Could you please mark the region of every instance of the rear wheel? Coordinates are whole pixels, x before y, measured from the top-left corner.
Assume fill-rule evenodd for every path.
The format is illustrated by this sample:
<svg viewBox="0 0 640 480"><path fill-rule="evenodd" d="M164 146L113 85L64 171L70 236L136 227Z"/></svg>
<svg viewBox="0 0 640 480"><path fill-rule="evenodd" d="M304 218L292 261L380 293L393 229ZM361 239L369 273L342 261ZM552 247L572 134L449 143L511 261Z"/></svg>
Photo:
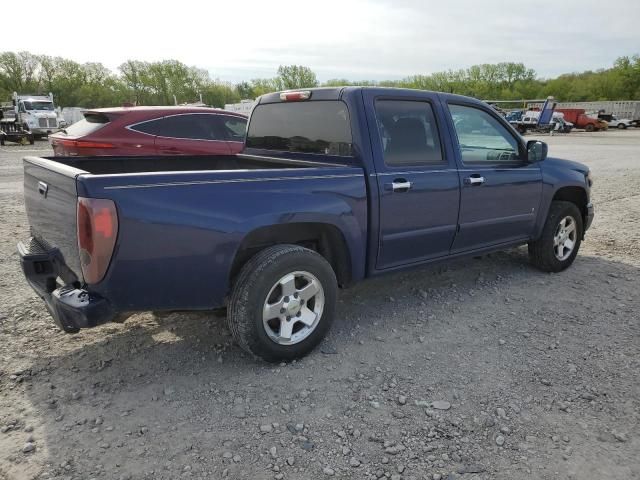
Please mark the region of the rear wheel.
<svg viewBox="0 0 640 480"><path fill-rule="evenodd" d="M618 129L625 129L627 128L626 124L622 123L619 123L617 126Z"/></svg>
<svg viewBox="0 0 640 480"><path fill-rule="evenodd" d="M531 262L541 270L549 272L558 272L567 268L572 264L576 257L581 243L583 231L582 213L574 203L562 201L553 201L542 234L538 240L529 243L528 249Z"/></svg>
<svg viewBox="0 0 640 480"><path fill-rule="evenodd" d="M331 265L317 252L295 245L278 245L259 252L244 265L234 286L228 309L227 322L234 338L244 350L269 362L299 358L310 352L324 337L333 320L337 295L337 281Z"/></svg>

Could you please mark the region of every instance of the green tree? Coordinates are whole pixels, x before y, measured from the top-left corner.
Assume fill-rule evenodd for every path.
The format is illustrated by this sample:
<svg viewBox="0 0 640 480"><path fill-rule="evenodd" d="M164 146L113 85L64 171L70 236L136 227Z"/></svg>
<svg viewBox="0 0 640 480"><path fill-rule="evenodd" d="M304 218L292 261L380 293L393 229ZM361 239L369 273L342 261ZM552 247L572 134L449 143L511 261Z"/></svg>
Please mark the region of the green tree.
<svg viewBox="0 0 640 480"><path fill-rule="evenodd" d="M275 80L275 84L278 90L284 90L317 87L319 84L315 74L309 67L298 65L290 65L286 66L280 65L277 72L277 76Z"/></svg>
<svg viewBox="0 0 640 480"><path fill-rule="evenodd" d="M624 56L617 59L614 64L614 71L619 77L621 84L621 90L620 94L625 96L628 99L640 99L640 55L635 55L631 57Z"/></svg>
<svg viewBox="0 0 640 480"><path fill-rule="evenodd" d="M37 92L39 89L39 84L36 75L39 62L36 56L28 52L4 52L0 54L0 83L3 89L10 92L16 91L17 92Z"/></svg>

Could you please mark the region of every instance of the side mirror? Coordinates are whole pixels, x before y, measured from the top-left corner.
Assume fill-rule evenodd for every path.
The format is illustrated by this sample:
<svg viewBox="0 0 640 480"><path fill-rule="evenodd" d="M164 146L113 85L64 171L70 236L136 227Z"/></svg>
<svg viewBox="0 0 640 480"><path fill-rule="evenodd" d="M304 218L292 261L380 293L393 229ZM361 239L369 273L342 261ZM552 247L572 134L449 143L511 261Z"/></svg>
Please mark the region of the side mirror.
<svg viewBox="0 0 640 480"><path fill-rule="evenodd" d="M533 163L543 161L547 158L548 150L548 145L544 142L535 140L531 140L527 142L527 150L528 162Z"/></svg>

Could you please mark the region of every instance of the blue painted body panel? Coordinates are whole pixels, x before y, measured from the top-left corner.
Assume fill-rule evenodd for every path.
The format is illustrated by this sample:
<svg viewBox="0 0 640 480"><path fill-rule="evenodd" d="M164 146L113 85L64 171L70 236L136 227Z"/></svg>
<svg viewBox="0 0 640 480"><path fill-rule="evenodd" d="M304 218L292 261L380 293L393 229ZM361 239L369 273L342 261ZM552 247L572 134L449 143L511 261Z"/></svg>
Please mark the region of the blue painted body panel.
<svg viewBox="0 0 640 480"><path fill-rule="evenodd" d="M398 89L348 87L313 91L312 100L342 100L348 106L353 140L353 157L343 157L246 149L245 154L318 162L304 168L280 168L103 174L74 173L60 168L62 174L75 179L78 196L113 199L120 219L118 237L111 263L104 280L87 288L109 301L117 311L176 309L208 309L223 306L230 289L230 270L242 241L254 230L274 225L312 222L333 225L341 232L349 251L353 281L388 272L464 255L472 255L520 244L539 237L554 193L566 185L589 189L585 184L586 166L550 158L534 165L526 161L508 168L473 168L463 164L448 103L471 105L496 117L519 141L522 153L527 151L524 139L489 106L477 100L454 95ZM374 103L379 98L429 102L435 115L444 157L443 165L418 168L391 168L384 165L381 142L377 130ZM43 173L54 164L53 160L31 160L27 174L32 184L44 175L56 182L56 175ZM387 185L398 178L413 182L408 192L392 192ZM485 175L487 183L479 187L465 186L464 179L472 173ZM278 94L262 96L260 103L278 102ZM76 205L61 205L54 213L71 212ZM73 199L65 182L67 204ZM44 218L40 212L30 212L30 217ZM52 207L32 202L35 209ZM77 258L66 262L77 266ZM62 238L60 231L51 238Z"/></svg>
<svg viewBox="0 0 640 480"><path fill-rule="evenodd" d="M210 308L222 306L229 289L229 275L232 262L243 239L248 233L261 227L279 224L314 222L333 225L341 231L351 254L351 268L356 282L365 276L367 226L367 196L362 169L354 167L317 168L238 172L195 172L128 175L88 175L77 178L79 195L113 199L117 205L120 226L116 248L107 276L91 290L110 300L119 310L130 311L149 309Z"/></svg>

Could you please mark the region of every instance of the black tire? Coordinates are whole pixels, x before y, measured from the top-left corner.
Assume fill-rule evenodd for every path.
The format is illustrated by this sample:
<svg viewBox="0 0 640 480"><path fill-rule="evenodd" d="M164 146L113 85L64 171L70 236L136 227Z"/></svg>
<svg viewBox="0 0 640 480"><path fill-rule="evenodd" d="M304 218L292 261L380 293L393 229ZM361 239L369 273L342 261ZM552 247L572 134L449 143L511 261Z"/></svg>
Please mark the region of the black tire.
<svg viewBox="0 0 640 480"><path fill-rule="evenodd" d="M617 126L618 129L622 129L623 130L627 128L626 124L622 123L619 123Z"/></svg>
<svg viewBox="0 0 640 480"><path fill-rule="evenodd" d="M254 356L269 362L288 361L304 356L316 347L326 334L334 319L338 287L335 274L330 264L319 254L311 250L295 245L277 245L266 249L258 253L243 266L234 285L228 307L227 322L232 335L241 348ZM285 345L278 343L270 337L263 323L263 306L274 285L287 274L301 271L311 273L320 282L324 295L324 306L320 318L312 331L303 339L297 343Z"/></svg>
<svg viewBox="0 0 640 480"><path fill-rule="evenodd" d="M587 124L585 128L585 129L587 132L591 132L595 131L595 126L592 124Z"/></svg>
<svg viewBox="0 0 640 480"><path fill-rule="evenodd" d="M583 221L581 213L577 206L573 203L564 201L553 201L548 214L541 236L535 241L530 242L528 246L529 255L531 263L539 269L546 272L559 272L569 267L575 259L579 250L581 244L583 233ZM560 223L566 217L572 217L576 225L575 244L571 253L567 258L562 260L557 257L554 250L554 238Z"/></svg>

